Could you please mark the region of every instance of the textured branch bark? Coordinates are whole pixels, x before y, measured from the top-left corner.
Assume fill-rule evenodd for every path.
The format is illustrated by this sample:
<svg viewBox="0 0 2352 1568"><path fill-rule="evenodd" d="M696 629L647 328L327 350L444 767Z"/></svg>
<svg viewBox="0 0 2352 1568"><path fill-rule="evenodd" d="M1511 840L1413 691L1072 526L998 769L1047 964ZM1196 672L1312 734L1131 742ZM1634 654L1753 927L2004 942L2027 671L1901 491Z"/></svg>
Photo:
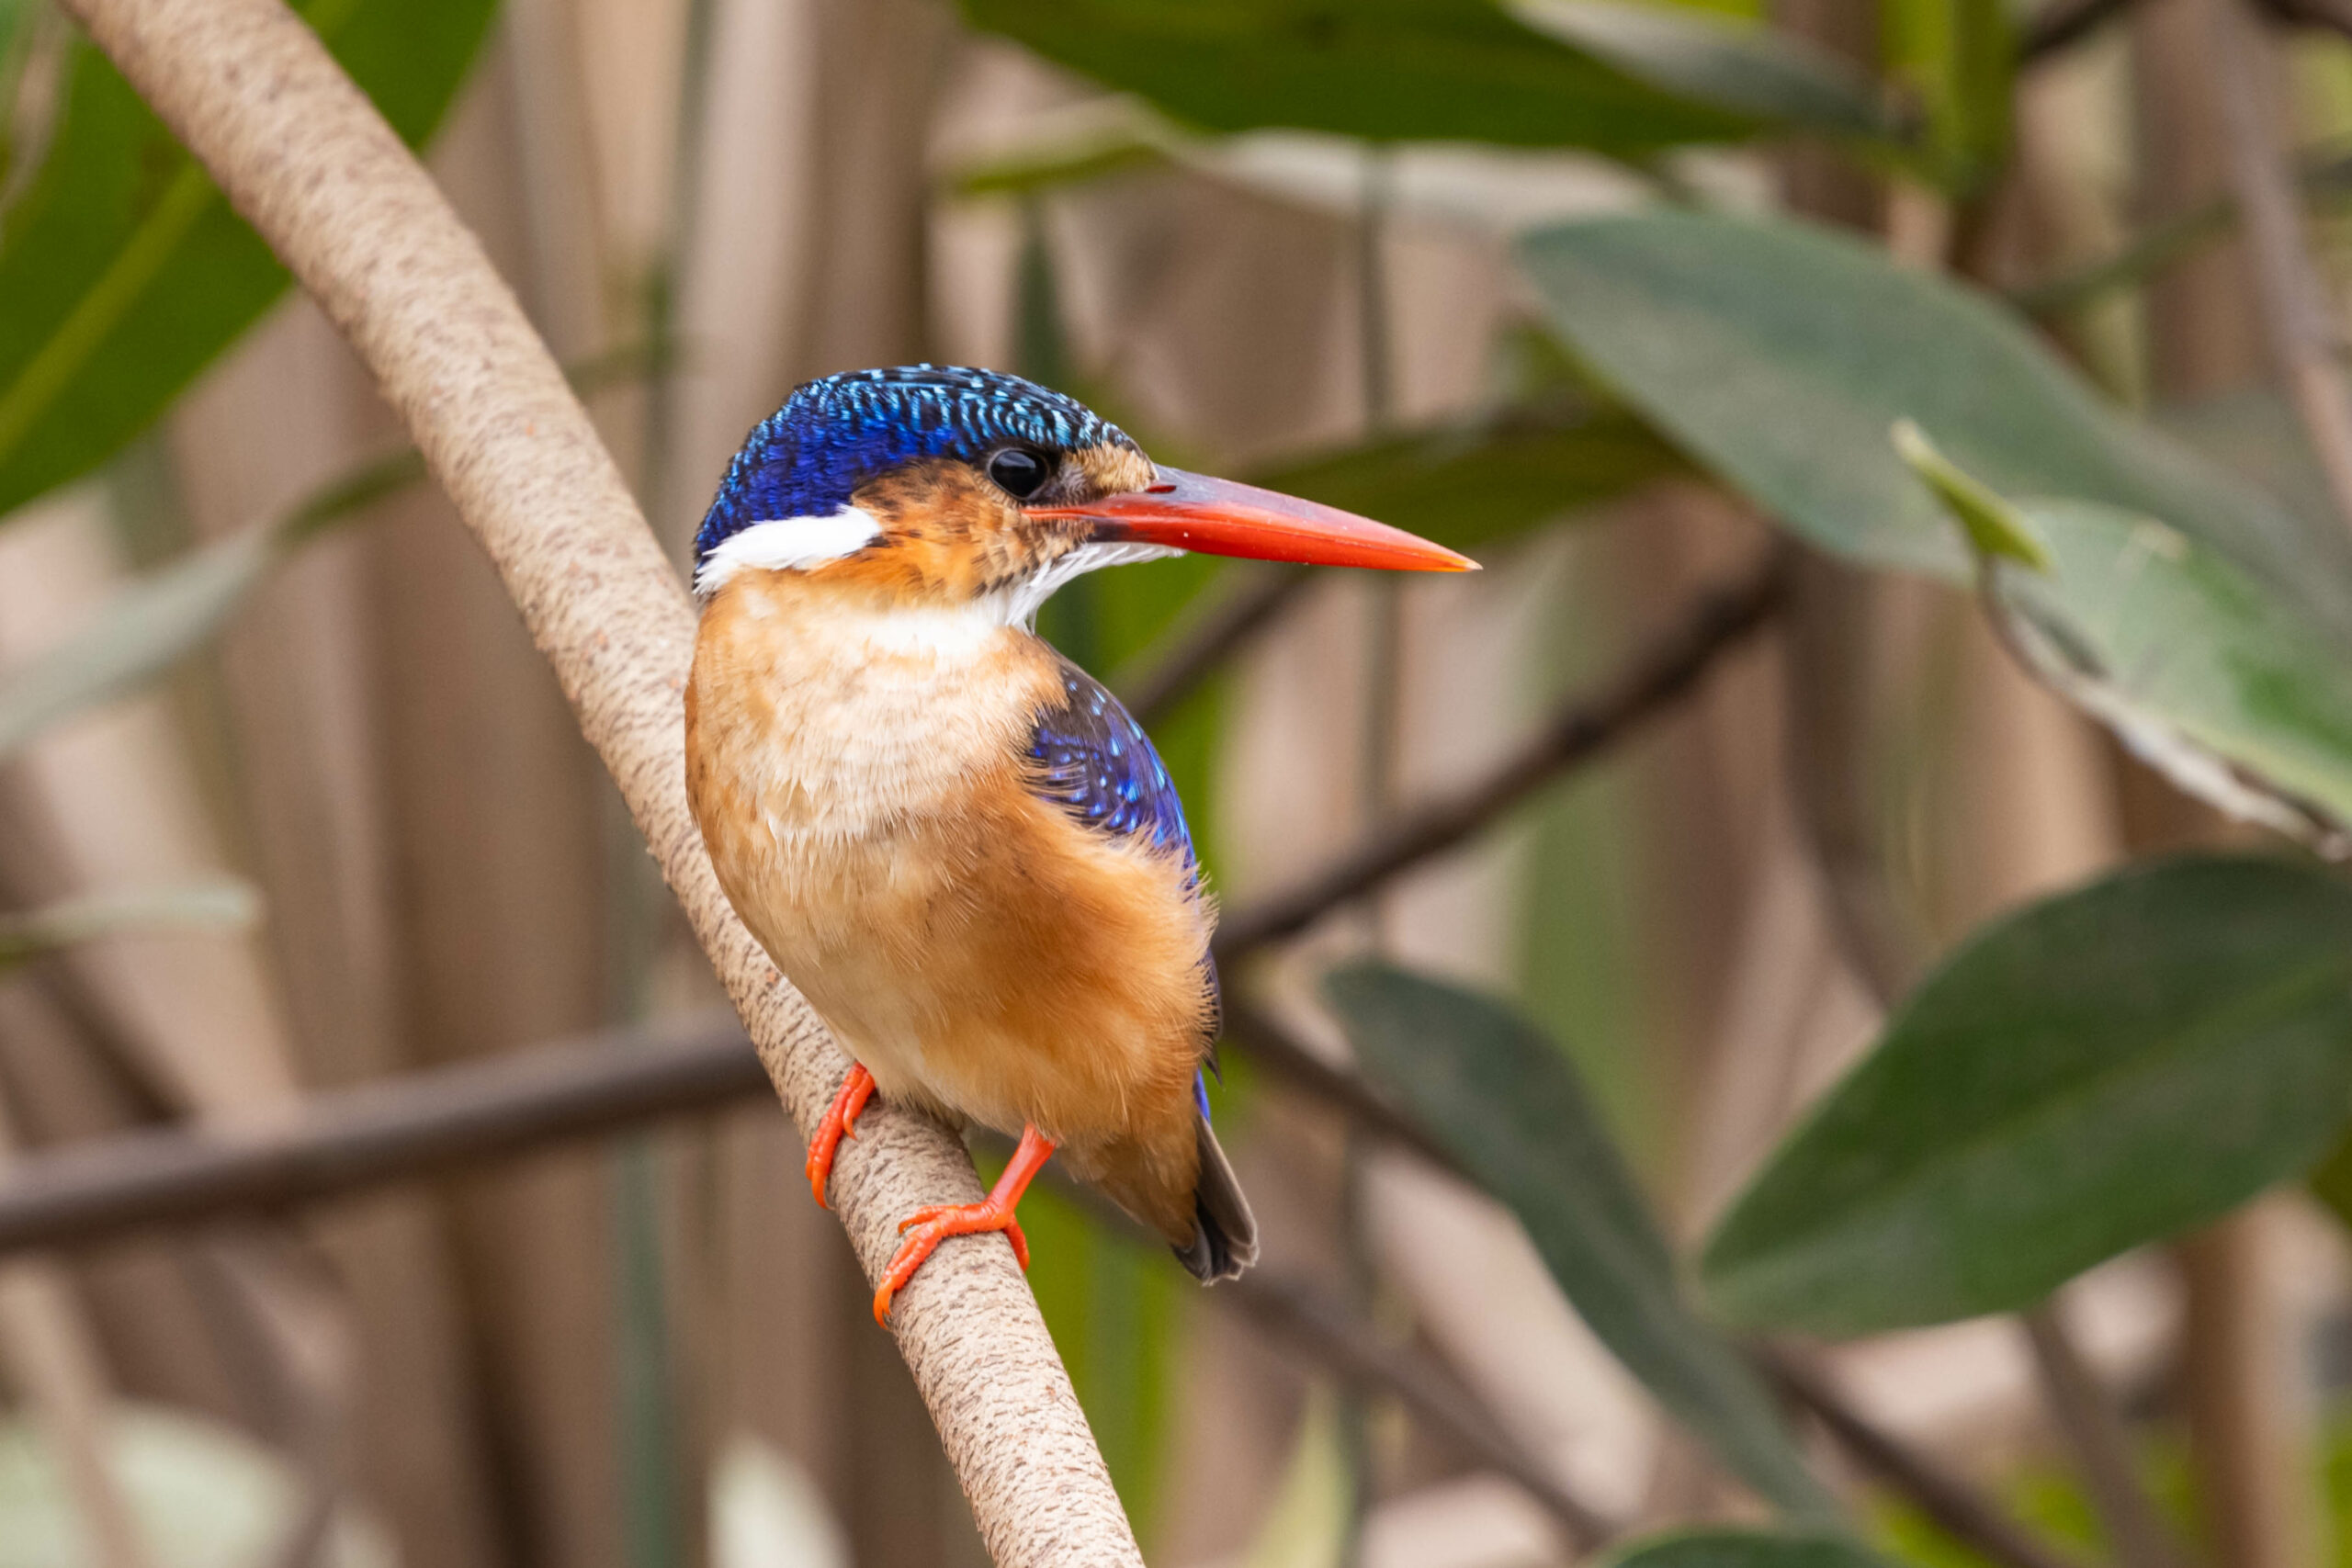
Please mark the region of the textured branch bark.
<svg viewBox="0 0 2352 1568"><path fill-rule="evenodd" d="M67 7L191 150L353 344L497 569L683 906L803 1134L812 1129L844 1064L831 1037L733 915L717 884L685 803L680 702L694 640L691 605L587 418L507 288L427 176L302 24L276 0L67 0ZM1139 1564L1140 1556L1066 1376L1008 1247L990 1238L951 1244L900 1297L893 1328L994 1557L1001 1564ZM836 1170L832 1196L868 1275L877 1274L896 1243L896 1219L923 1201L976 1201L982 1194L964 1149L937 1123L887 1106L866 1119Z"/></svg>

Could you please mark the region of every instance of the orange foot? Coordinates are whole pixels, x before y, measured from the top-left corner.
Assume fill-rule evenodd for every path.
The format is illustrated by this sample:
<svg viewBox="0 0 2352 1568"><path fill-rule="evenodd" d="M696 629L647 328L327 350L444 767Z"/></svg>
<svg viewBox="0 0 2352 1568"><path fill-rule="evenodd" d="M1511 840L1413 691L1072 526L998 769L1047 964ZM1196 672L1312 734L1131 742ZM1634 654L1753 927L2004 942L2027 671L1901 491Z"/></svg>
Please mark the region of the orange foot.
<svg viewBox="0 0 2352 1568"><path fill-rule="evenodd" d="M904 1238L873 1298L876 1322L886 1326L894 1294L905 1287L941 1241L950 1236L996 1231L1004 1232L1023 1269L1029 1265L1027 1244L1015 1217L1016 1207L1032 1179L1052 1155L1055 1147L1032 1127L1026 1127L1014 1154L986 1201L978 1204L926 1206L899 1224Z"/></svg>
<svg viewBox="0 0 2352 1568"><path fill-rule="evenodd" d="M823 1119L808 1152L806 1168L818 1206L828 1207L826 1188L841 1141L854 1136L854 1123L876 1089L873 1077L863 1065L854 1063Z"/></svg>

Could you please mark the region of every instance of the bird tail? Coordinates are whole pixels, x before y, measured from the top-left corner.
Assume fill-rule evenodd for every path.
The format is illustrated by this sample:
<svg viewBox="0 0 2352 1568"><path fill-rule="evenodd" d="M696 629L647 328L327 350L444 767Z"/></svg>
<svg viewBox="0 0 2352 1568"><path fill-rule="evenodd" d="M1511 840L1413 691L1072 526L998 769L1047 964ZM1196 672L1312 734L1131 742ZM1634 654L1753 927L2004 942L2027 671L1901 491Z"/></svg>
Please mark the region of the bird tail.
<svg viewBox="0 0 2352 1568"><path fill-rule="evenodd" d="M1193 1275L1205 1284L1238 1277L1257 1260L1259 1247L1256 1221L1229 1163L1205 1118L1196 1120L1199 1171L1195 1191L1195 1228L1191 1244L1171 1249Z"/></svg>

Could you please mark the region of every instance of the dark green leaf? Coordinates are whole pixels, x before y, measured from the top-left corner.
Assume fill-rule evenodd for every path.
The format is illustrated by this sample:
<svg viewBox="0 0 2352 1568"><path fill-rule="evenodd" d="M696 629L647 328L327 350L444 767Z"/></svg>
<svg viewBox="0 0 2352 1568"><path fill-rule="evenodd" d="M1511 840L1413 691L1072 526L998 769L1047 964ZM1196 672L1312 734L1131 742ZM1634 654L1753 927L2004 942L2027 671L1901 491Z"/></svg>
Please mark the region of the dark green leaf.
<svg viewBox="0 0 2352 1568"><path fill-rule="evenodd" d="M1819 133L1901 146L1910 134L1881 87L1857 68L1800 39L1747 20L1678 6L1623 3L1619 0L1510 0L1508 9L1526 26L1567 43L1662 91L1775 124L1805 128Z"/></svg>
<svg viewBox="0 0 2352 1568"><path fill-rule="evenodd" d="M0 233L0 513L96 466L157 416L179 390L280 294L288 275L96 49L76 41L66 75L67 97L47 158ZM315 0L302 10L341 62L412 145L428 134L457 89L483 34L494 0L447 0L423 7L395 0Z"/></svg>
<svg viewBox="0 0 2352 1568"><path fill-rule="evenodd" d="M1047 58L1110 85L1139 94L1180 118L1217 132L1284 126L1387 141L1469 141L1523 146L1580 146L1624 154L1744 136L1758 127L1753 114L1702 105L1656 89L1514 21L1491 0L963 0L963 13L975 27L1012 38Z"/></svg>
<svg viewBox="0 0 2352 1568"><path fill-rule="evenodd" d="M1805 1468L1763 1388L1731 1346L1693 1314L1684 1301L1668 1246L1563 1053L1513 1011L1488 998L1377 964L1335 971L1323 987L1367 1075L1423 1122L1470 1174L1512 1209L1582 1319L1635 1376L1762 1495L1792 1514L1833 1518L1836 1509Z"/></svg>
<svg viewBox="0 0 2352 1568"><path fill-rule="evenodd" d="M60 902L25 914L0 915L0 972L42 954L107 937L187 930L235 929L250 925L258 918L259 903L252 888L239 882L222 880L175 886L96 894Z"/></svg>
<svg viewBox="0 0 2352 1568"><path fill-rule="evenodd" d="M2024 1307L2104 1258L2215 1218L2279 1180L2306 1172L2334 1143L2352 1109L2352 889L2314 869L2256 858L2194 858L2136 867L1991 925L1907 998L1874 1049L1783 1144L1721 1224L1704 1251L1702 1274L1713 1302L1741 1322L1833 1335L1862 1334Z"/></svg>
<svg viewBox="0 0 2352 1568"><path fill-rule="evenodd" d="M1556 328L1599 377L1657 429L1788 525L1821 547L1865 562L1965 578L1971 558L1928 489L1898 458L1886 439L1896 421L1912 418L1955 463L2003 495L2067 495L2140 511L2241 556L2291 592L2309 593L2311 574L2287 545L2306 531L2266 496L2125 418L2046 351L2010 310L1990 299L1919 271L1899 268L1877 250L1819 229L1674 211L1580 221L1537 232L1522 243L1522 257Z"/></svg>
<svg viewBox="0 0 2352 1568"><path fill-rule="evenodd" d="M1718 1528L1680 1533L1634 1543L1610 1558L1611 1568L1884 1568L1883 1562L1848 1538L1826 1535L1807 1536Z"/></svg>
<svg viewBox="0 0 2352 1568"><path fill-rule="evenodd" d="M1340 452L1285 464L1253 477L1271 488L1358 513L1464 550L1621 494L1648 481L1687 470L1679 455L1641 423L1621 413L1524 410L1486 421L1392 437Z"/></svg>

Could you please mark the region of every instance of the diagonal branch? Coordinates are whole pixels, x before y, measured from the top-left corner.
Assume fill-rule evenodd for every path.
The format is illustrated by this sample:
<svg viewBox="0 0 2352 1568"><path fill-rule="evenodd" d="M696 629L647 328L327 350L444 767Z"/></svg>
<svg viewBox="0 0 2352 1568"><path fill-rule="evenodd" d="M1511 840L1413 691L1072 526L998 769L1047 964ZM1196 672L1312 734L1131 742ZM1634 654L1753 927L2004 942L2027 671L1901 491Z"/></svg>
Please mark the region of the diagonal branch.
<svg viewBox="0 0 2352 1568"><path fill-rule="evenodd" d="M686 807L680 702L694 645L692 607L584 412L495 270L414 159L299 19L276 0L64 0L67 6L348 337L494 564L624 797L803 1133L812 1129L844 1066L831 1038L730 911ZM952 1245L901 1294L893 1327L993 1556L1001 1565L1140 1564L1132 1534L1046 1331L1007 1246L982 1240ZM967 1153L940 1125L887 1106L870 1116L835 1173L833 1198L869 1277L888 1261L899 1216L924 1201L977 1201L982 1195Z"/></svg>
<svg viewBox="0 0 2352 1568"><path fill-rule="evenodd" d="M1136 719L1148 728L1171 710L1219 668L1281 616L1311 579L1304 569L1267 566L1238 571L1235 586L1216 597L1197 616L1185 616L1162 642L1136 656L1135 673L1123 670L1117 684L1120 697Z"/></svg>
<svg viewBox="0 0 2352 1568"><path fill-rule="evenodd" d="M2078 1568L2073 1560L2048 1547L1983 1501L1965 1482L1942 1470L1935 1461L1879 1429L1857 1414L1825 1379L1787 1352L1759 1347L1751 1353L1759 1369L1782 1395L1810 1413L1860 1468L1908 1498L1919 1510L1953 1537L2010 1568Z"/></svg>
<svg viewBox="0 0 2352 1568"><path fill-rule="evenodd" d="M1764 625L1781 602L1785 559L1777 550L1738 581L1703 593L1675 626L1640 651L1600 689L1577 696L1556 712L1534 739L1482 779L1457 793L1417 807L1371 837L1332 867L1293 889L1227 915L1215 941L1218 960L1228 963L1261 946L1295 935L1327 913L1415 864L1462 843L1560 773L1600 753L1682 697L1729 650Z"/></svg>

